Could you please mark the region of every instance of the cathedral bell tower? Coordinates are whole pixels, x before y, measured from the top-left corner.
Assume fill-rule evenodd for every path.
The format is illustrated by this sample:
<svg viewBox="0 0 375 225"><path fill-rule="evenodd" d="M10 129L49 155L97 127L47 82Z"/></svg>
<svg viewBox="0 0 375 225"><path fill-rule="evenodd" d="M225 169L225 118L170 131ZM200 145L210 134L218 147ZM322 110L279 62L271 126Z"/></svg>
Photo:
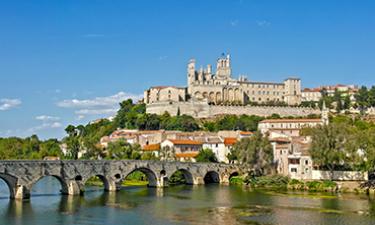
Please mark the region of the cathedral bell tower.
<svg viewBox="0 0 375 225"><path fill-rule="evenodd" d="M216 77L220 79L227 79L231 78L231 69L230 56L229 54L225 56L223 53L221 57L217 60Z"/></svg>

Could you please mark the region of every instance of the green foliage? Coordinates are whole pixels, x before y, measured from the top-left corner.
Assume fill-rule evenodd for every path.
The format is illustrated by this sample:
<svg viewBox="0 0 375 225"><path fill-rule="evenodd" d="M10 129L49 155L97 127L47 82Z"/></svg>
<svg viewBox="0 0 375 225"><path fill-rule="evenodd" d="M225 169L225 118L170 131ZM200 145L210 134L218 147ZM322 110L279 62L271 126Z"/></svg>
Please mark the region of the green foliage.
<svg viewBox="0 0 375 225"><path fill-rule="evenodd" d="M305 107L316 108L318 104L318 102L312 101L303 101L305 102L301 102L300 106L303 107Z"/></svg>
<svg viewBox="0 0 375 225"><path fill-rule="evenodd" d="M314 163L322 169L326 169L331 171L336 170L356 170L371 171L375 170L375 140L374 136L375 132L375 126L373 123L364 121L359 118L341 115L333 118L330 124L326 126L320 126L313 128L304 129L302 134L311 136L312 140L312 143L309 151L313 159Z"/></svg>
<svg viewBox="0 0 375 225"><path fill-rule="evenodd" d="M278 188L285 189L286 189L289 182L289 178L285 176L278 175L275 175L271 176L264 176L247 178L245 181L248 185L250 185L254 187L273 188L280 189Z"/></svg>
<svg viewBox="0 0 375 225"><path fill-rule="evenodd" d="M356 95L355 96L356 101L356 105L362 112L368 108L369 107L375 107L375 86L372 86L369 90L366 86L362 86L358 91Z"/></svg>
<svg viewBox="0 0 375 225"><path fill-rule="evenodd" d="M159 158L157 157L156 157L154 153L150 152L144 152L141 156L141 160L156 160Z"/></svg>
<svg viewBox="0 0 375 225"><path fill-rule="evenodd" d="M139 171L135 171L131 173L124 179L128 180L139 181L146 181L148 180L146 175L143 172Z"/></svg>
<svg viewBox="0 0 375 225"><path fill-rule="evenodd" d="M240 176L234 176L230 178L229 183L232 184L242 184L244 183L244 179Z"/></svg>
<svg viewBox="0 0 375 225"><path fill-rule="evenodd" d="M61 145L57 139L50 139L43 141L39 140L39 139L35 134L30 137L24 138L11 137L7 138L0 138L0 160L13 159L42 159L47 156L51 156L62 157L62 153L59 145Z"/></svg>
<svg viewBox="0 0 375 225"><path fill-rule="evenodd" d="M258 123L265 118L257 116L251 115L252 116L246 115L237 116L235 115L226 115L220 118L219 117L216 121L208 122L204 123L204 125L205 129L210 131L229 130L238 130L249 131L253 131L257 130Z"/></svg>
<svg viewBox="0 0 375 225"><path fill-rule="evenodd" d="M217 160L216 156L211 149L209 149L205 148L207 149L202 149L199 153L196 158L195 158L197 162L215 162L215 163L219 161Z"/></svg>
<svg viewBox="0 0 375 225"><path fill-rule="evenodd" d="M272 147L267 137L264 137L259 131L254 133L254 135L249 138L243 138L233 146L232 153L231 152L233 158L237 158L241 164L245 164L251 167L255 170L257 174L265 174L266 170L270 170L274 167L272 166L273 160L273 152Z"/></svg>
<svg viewBox="0 0 375 225"><path fill-rule="evenodd" d="M108 151L107 158L108 159L114 159L118 160L123 159L141 159L141 157L140 150L141 150L140 146L136 144L132 145L127 142L123 140L119 140L119 141L109 143L107 151Z"/></svg>
<svg viewBox="0 0 375 225"><path fill-rule="evenodd" d="M184 175L182 171L179 170L172 174L172 175L168 181L170 185L174 185L185 184L186 182L185 176Z"/></svg>

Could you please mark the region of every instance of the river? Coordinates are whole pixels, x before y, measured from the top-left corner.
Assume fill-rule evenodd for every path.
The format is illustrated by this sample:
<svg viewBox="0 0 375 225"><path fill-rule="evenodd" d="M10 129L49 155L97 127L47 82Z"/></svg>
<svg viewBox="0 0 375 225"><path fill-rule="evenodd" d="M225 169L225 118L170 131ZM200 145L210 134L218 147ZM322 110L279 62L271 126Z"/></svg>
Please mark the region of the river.
<svg viewBox="0 0 375 225"><path fill-rule="evenodd" d="M322 194L311 194L299 192L290 192L286 193L261 190L251 190L242 186L226 185L178 186L161 189L143 187L125 187L117 193L106 193L99 187L93 187L86 191L84 196L75 197L59 195L60 184L54 178L46 177L35 184L32 190L31 199L26 201L9 200L7 186L2 180L0 184L0 224L34 224L41 225L64 224L85 224L89 225L96 224L152 224L156 225L181 224L277 224L296 225L304 224L308 225L327 224L332 225L375 224L375 201L364 195L344 194L340 195Z"/></svg>

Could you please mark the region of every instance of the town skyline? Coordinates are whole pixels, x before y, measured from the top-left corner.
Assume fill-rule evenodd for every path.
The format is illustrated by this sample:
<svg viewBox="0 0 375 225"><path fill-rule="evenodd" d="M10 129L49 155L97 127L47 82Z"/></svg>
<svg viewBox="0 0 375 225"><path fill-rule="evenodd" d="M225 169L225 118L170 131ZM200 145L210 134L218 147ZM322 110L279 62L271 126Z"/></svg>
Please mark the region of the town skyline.
<svg viewBox="0 0 375 225"><path fill-rule="evenodd" d="M69 124L84 124L96 118L107 117L116 113L118 103L127 98L140 99L145 89L158 84L186 86L186 64L191 57L196 58L198 68L208 63L213 64L222 52L230 53L233 59L233 73L235 78L244 73L252 81L277 81L289 76L298 76L302 81L302 87L312 88L322 85L353 84L370 86L374 84L374 69L371 65L375 47L371 40L375 39L375 33L370 28L375 22L370 10L374 3L367 1L360 5L348 2L321 3L308 6L297 2L289 7L281 3L265 4L258 2L235 1L225 2L225 6L213 2L201 3L148 3L162 13L160 17L151 9L138 10L136 14L130 10L141 7L136 3L119 3L113 6L99 1L89 5L71 2L63 3L46 3L41 7L26 4L0 3L4 36L0 37L2 48L0 55L0 81L2 85L0 92L0 137L15 136L25 137L35 133L44 138L56 137L60 138L65 135L64 128ZM185 15L193 10L197 16L193 18ZM164 5L170 5L174 10L165 10ZM95 19L94 14L101 14L101 20ZM201 35L206 32L219 35Z"/></svg>

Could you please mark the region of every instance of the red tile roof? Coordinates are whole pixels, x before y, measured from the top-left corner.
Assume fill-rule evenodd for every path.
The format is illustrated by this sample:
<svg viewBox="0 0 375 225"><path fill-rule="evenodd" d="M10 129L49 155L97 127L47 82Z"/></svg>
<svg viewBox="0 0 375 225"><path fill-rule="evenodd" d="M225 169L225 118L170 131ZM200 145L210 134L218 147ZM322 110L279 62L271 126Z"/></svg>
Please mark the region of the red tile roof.
<svg viewBox="0 0 375 225"><path fill-rule="evenodd" d="M143 146L142 150L145 151L159 151L160 149L160 144L151 144Z"/></svg>
<svg viewBox="0 0 375 225"><path fill-rule="evenodd" d="M194 158L200 153L198 152L185 152L183 153L177 153L174 155L178 158Z"/></svg>
<svg viewBox="0 0 375 225"><path fill-rule="evenodd" d="M173 139L168 140L170 141L175 145L202 145L203 143L199 141L191 140L183 140Z"/></svg>
<svg viewBox="0 0 375 225"><path fill-rule="evenodd" d="M224 144L227 145L233 145L237 142L237 138L224 138Z"/></svg>

